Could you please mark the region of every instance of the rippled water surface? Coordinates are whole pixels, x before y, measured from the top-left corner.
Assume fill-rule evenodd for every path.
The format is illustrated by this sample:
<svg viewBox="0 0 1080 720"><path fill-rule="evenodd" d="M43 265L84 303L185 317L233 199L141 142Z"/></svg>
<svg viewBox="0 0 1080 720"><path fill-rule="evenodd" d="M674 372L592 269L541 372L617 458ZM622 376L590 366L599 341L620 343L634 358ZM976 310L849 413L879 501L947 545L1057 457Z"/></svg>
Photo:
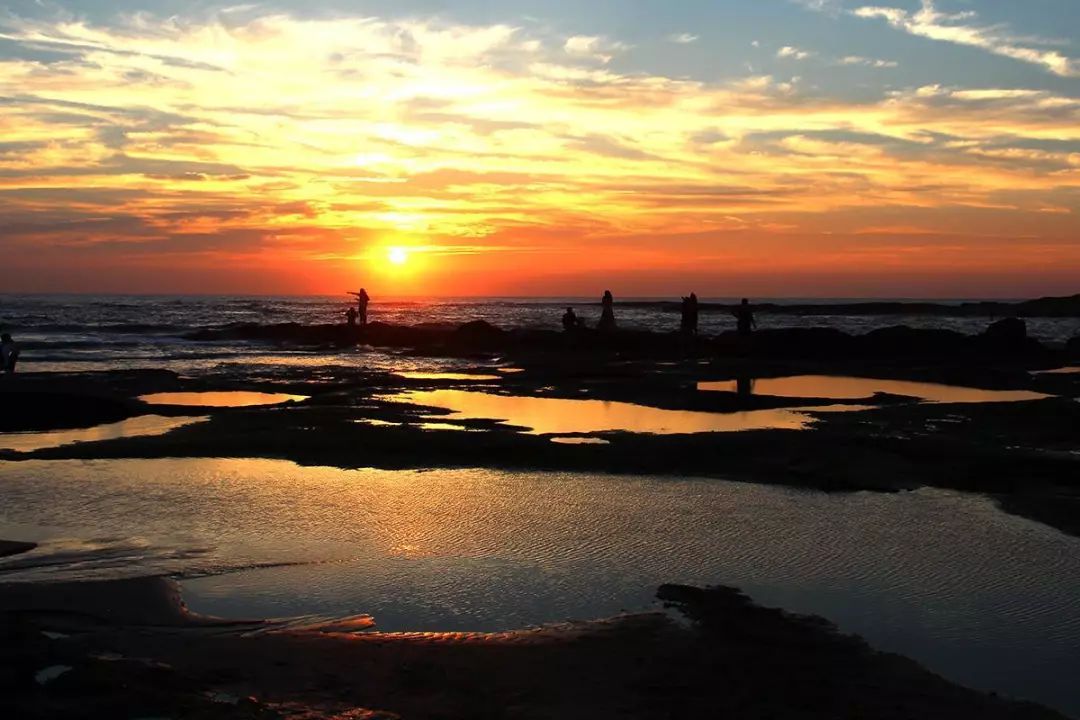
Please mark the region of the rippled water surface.
<svg viewBox="0 0 1080 720"><path fill-rule="evenodd" d="M166 572L185 574L184 596L195 611L228 616L281 616L305 613L372 613L383 630L492 630L648 608L656 586L665 581L740 585L761 602L826 616L880 648L906 653L958 682L1049 702L1080 713L1073 674L1080 665L1080 541L1041 525L999 512L987 499L935 490L898 494L828 494L721 481L469 470L421 472L303 468L281 460L165 460L1 462L0 538L44 541L34 552L0 561L0 578L21 581Z"/></svg>

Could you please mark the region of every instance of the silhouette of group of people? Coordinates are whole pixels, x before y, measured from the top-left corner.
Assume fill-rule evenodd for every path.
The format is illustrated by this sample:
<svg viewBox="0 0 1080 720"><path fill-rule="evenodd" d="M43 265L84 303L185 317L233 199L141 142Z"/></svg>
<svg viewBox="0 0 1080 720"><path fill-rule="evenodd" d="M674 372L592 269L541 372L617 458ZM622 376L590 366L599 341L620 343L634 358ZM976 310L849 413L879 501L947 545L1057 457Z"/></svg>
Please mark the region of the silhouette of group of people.
<svg viewBox="0 0 1080 720"><path fill-rule="evenodd" d="M682 298L680 331L686 334L696 335L698 331L699 311L699 302L695 292L691 292L690 295ZM757 326L756 319L748 299L743 298L740 304L734 307L730 312L736 320L737 333L741 336L750 336ZM614 300L611 290L606 290L601 299L602 312L597 329L601 331L612 331L617 327L614 312ZM584 324L576 314L572 307L567 307L562 319L562 324L565 331L570 332L583 328Z"/></svg>
<svg viewBox="0 0 1080 720"><path fill-rule="evenodd" d="M366 327L367 323L367 310L370 299L366 289L362 288L357 292L348 292L347 294L352 295L357 298L357 305L355 308L350 306L345 312L347 323L350 328L356 327L358 318L361 327Z"/></svg>
<svg viewBox="0 0 1080 720"><path fill-rule="evenodd" d="M680 330L685 334L696 335L698 331L699 303L696 293L692 292L688 296L682 297ZM350 306L345 312L347 323L350 328L356 328L358 320L360 327L366 327L368 320L368 308L370 297L365 289L361 288L358 292L347 293L356 298L356 307ZM738 335L749 336L756 327L756 320L748 300L744 298L739 305L734 307L731 311L736 320ZM602 332L610 332L616 330L616 321L614 311L614 298L611 290L605 290L601 299L601 314L597 329ZM585 324L576 314L573 307L567 307L562 319L563 331L572 332L584 328ZM11 337L5 334L5 346Z"/></svg>

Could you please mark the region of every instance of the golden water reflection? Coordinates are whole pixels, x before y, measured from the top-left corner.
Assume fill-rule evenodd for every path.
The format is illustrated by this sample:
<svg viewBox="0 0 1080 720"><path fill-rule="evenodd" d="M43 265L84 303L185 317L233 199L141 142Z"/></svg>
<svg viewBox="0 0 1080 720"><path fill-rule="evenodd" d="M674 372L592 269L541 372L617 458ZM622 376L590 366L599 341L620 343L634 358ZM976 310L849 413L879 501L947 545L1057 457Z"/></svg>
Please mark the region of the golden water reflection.
<svg viewBox="0 0 1080 720"><path fill-rule="evenodd" d="M1051 375L1074 374L1080 374L1080 367L1068 366L1070 367L1063 367L1055 369L1032 372L1035 375Z"/></svg>
<svg viewBox="0 0 1080 720"><path fill-rule="evenodd" d="M108 424L87 428L39 432L11 433L0 434L0 449L28 452L82 442L92 442L134 437L162 435L172 430L206 420L206 417L166 417L154 415L146 415Z"/></svg>
<svg viewBox="0 0 1080 720"><path fill-rule="evenodd" d="M307 400L308 396L279 393L271 393L248 391L208 391L204 392L171 392L143 395L138 398L148 404L160 405L210 407L243 407L273 405Z"/></svg>
<svg viewBox="0 0 1080 720"><path fill-rule="evenodd" d="M512 425L530 428L531 434L566 434L614 431L660 434L683 434L774 429L800 430L809 426L814 420L808 415L795 410L777 409L724 413L661 409L628 403L592 400L510 396L448 389L442 390L408 392L393 396L392 400L453 411L449 417L454 420L475 419L500 420Z"/></svg>
<svg viewBox="0 0 1080 720"><path fill-rule="evenodd" d="M938 403L967 403L1010 402L1043 399L1051 396L1041 393L1023 390L988 390L924 382L836 376L807 375L776 378L766 378L749 381L734 380L698 383L698 390L802 398L857 399L870 397L878 392L914 397L927 402Z"/></svg>
<svg viewBox="0 0 1080 720"><path fill-rule="evenodd" d="M407 379L420 380L472 381L495 381L503 379L500 375L459 373L448 372L406 371L408 372L398 372L394 374Z"/></svg>

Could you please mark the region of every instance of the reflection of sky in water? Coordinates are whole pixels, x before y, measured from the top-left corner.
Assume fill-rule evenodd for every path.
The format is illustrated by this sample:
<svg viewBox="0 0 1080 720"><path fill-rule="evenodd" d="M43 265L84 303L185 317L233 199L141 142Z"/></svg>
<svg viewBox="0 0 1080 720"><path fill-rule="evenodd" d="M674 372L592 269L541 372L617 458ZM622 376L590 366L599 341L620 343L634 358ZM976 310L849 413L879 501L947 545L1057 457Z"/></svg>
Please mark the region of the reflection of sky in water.
<svg viewBox="0 0 1080 720"><path fill-rule="evenodd" d="M145 415L113 423L100 425L90 428L37 432L0 433L0 449L27 452L81 442L90 442L144 436L161 435L175 429L206 420L208 418L176 417L167 417L152 415Z"/></svg>
<svg viewBox="0 0 1080 720"><path fill-rule="evenodd" d="M1051 370L1039 371L1034 372L1033 374L1040 375L1069 374L1076 374L1080 373L1080 367L1064 367Z"/></svg>
<svg viewBox="0 0 1080 720"><path fill-rule="evenodd" d="M418 472L330 469L266 460L198 459L4 463L0 537L46 541L21 563L65 554L73 559L65 565L3 573L17 558L0 561L0 574L15 580L215 570L283 562L313 563L184 580L185 598L196 611L228 616L373 613L383 630L500 629L550 621L593 618L652 606L651 596L661 582L740 585L761 602L824 615L886 650L902 652L963 683L1048 701L1079 712L1073 674L1080 661L1080 540L999 511L985 498L935 490L896 494L828 494L771 486L689 479L471 470ZM33 535L11 524L13 520L37 529ZM61 538L86 538L85 549Z"/></svg>
<svg viewBox="0 0 1080 720"><path fill-rule="evenodd" d="M287 402L296 402L307 400L307 396L278 393L269 393L249 391L204 391L202 392L173 392L157 393L140 396L139 399L151 405L193 406L202 407L245 407L280 404Z"/></svg>
<svg viewBox="0 0 1080 720"><path fill-rule="evenodd" d="M502 376L496 375L442 372L420 371L407 371L395 373L399 376L407 379L420 380L470 381L494 381L501 380Z"/></svg>
<svg viewBox="0 0 1080 720"><path fill-rule="evenodd" d="M754 379L744 385L755 394L761 395L802 398L857 399L869 397L878 392L915 397L929 402L942 403L973 403L1019 401L1045 398L1049 395L1023 390L988 390L921 382L837 376L794 376L790 377ZM740 392L739 380L698 383L698 389L704 391Z"/></svg>
<svg viewBox="0 0 1080 720"><path fill-rule="evenodd" d="M808 415L784 409L725 413L659 409L630 403L589 400L510 396L455 390L436 390L432 391L410 391L386 398L393 401L452 410L452 419L479 419L502 420L512 425L530 428L534 434L562 434L616 431L663 434L740 431L766 429L803 429L813 421Z"/></svg>

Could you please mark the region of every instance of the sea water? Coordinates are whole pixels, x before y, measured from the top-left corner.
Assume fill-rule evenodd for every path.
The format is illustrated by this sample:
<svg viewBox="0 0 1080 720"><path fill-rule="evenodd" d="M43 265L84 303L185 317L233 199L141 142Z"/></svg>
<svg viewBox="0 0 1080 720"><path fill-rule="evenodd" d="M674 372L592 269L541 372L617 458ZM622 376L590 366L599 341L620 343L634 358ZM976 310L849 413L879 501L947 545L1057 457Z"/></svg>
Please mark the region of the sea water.
<svg viewBox="0 0 1080 720"><path fill-rule="evenodd" d="M372 613L381 630L499 630L653 609L655 588L663 582L737 585L763 604L826 617L880 649L904 653L952 680L1080 713L1074 670L1080 666L1080 540L1034 522L1004 513L984 497L933 489L894 494L833 494L717 480L484 470L386 471L305 467L277 460L162 459L1 463L0 538L41 541L37 551L0 561L0 581L32 581L167 573L181 577L184 597L195 612L235 618Z"/></svg>

